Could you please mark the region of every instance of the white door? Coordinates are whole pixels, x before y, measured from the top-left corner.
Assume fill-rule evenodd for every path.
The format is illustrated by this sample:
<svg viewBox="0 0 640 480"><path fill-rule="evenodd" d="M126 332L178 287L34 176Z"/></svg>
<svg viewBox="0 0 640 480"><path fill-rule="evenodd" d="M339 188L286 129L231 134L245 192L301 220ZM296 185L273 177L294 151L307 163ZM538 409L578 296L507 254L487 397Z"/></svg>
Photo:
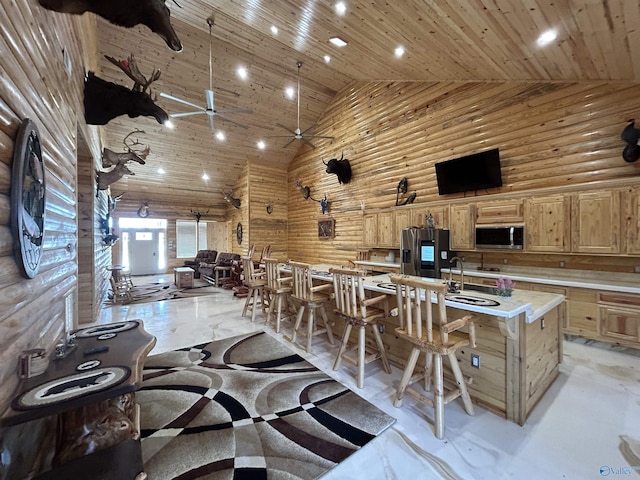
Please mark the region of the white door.
<svg viewBox="0 0 640 480"><path fill-rule="evenodd" d="M139 230L131 232L129 236L128 248L129 252L129 262L131 275L146 275L162 273L160 267L161 261L159 261L160 250L159 245L159 231L155 230Z"/></svg>

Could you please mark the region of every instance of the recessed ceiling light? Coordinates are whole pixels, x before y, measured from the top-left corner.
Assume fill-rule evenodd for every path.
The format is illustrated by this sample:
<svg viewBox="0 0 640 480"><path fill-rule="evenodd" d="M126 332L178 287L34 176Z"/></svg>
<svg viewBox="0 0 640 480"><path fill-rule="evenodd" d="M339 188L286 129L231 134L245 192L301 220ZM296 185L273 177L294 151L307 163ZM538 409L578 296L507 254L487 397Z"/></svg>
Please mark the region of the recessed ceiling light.
<svg viewBox="0 0 640 480"><path fill-rule="evenodd" d="M278 28L274 25L272 25L271 28L270 28L273 35L277 35L278 33Z"/></svg>
<svg viewBox="0 0 640 480"><path fill-rule="evenodd" d="M295 94L295 92L294 88L290 86L285 89L286 96L290 99L293 99Z"/></svg>
<svg viewBox="0 0 640 480"><path fill-rule="evenodd" d="M175 125L174 124L171 120L167 120L163 125L168 128L171 129L173 129Z"/></svg>
<svg viewBox="0 0 640 480"><path fill-rule="evenodd" d="M335 8L336 12L340 15L343 15L346 11L346 6L344 2L340 1L336 3Z"/></svg>
<svg viewBox="0 0 640 480"><path fill-rule="evenodd" d="M347 45L347 42L344 40L338 37L331 37L329 41L336 46L341 47L343 47Z"/></svg>
<svg viewBox="0 0 640 480"><path fill-rule="evenodd" d="M247 78L247 71L245 67L240 66L239 68L238 66L237 72L238 76L243 80Z"/></svg>
<svg viewBox="0 0 640 480"><path fill-rule="evenodd" d="M266 145L264 141L261 140L257 142L257 147L262 150L265 149Z"/></svg>
<svg viewBox="0 0 640 480"><path fill-rule="evenodd" d="M208 176L206 172L204 173L203 174L201 178L205 181L208 181L210 177Z"/></svg>
<svg viewBox="0 0 640 480"><path fill-rule="evenodd" d="M542 47L547 45L554 41L557 37L557 33L555 30L551 29L544 32L537 38L536 42L539 47Z"/></svg>
<svg viewBox="0 0 640 480"><path fill-rule="evenodd" d="M218 131L215 136L216 136L217 139L221 141L224 141L226 137L225 136L224 132L220 131Z"/></svg>
<svg viewBox="0 0 640 480"><path fill-rule="evenodd" d="M398 58L402 57L404 55L405 51L403 47L402 46L398 46L394 51L395 56Z"/></svg>
<svg viewBox="0 0 640 480"><path fill-rule="evenodd" d="M160 174L165 174L166 172L161 166L159 169L158 167L157 173Z"/></svg>
<svg viewBox="0 0 640 480"><path fill-rule="evenodd" d="M329 63L331 59L332 58L328 55L325 55L324 58L325 63Z"/></svg>

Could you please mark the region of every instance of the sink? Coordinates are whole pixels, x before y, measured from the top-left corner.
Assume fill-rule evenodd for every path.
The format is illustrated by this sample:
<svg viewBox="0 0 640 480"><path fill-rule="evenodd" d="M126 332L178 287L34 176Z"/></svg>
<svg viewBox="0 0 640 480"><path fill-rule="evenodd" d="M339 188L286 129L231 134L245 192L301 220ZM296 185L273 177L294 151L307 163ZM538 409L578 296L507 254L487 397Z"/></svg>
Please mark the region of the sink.
<svg viewBox="0 0 640 480"><path fill-rule="evenodd" d="M463 291L470 290L495 295L496 293L496 287L487 285L469 284L465 283Z"/></svg>
<svg viewBox="0 0 640 480"><path fill-rule="evenodd" d="M463 293L449 293L445 295L445 299L450 301L472 305L486 307L500 306L500 303L494 300L476 296L470 295Z"/></svg>

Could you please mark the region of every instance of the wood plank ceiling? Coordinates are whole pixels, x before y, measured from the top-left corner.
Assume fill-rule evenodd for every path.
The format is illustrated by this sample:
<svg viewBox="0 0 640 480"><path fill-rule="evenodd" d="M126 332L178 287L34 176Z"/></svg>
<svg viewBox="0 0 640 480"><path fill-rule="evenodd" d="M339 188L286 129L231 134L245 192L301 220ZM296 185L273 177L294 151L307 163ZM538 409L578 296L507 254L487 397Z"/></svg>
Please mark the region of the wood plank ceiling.
<svg viewBox="0 0 640 480"><path fill-rule="evenodd" d="M300 127L302 131L314 126L338 91L355 81L487 81L638 81L640 77L640 57L631 55L632 45L640 45L640 2L618 0L347 0L345 14L336 13L334 1L296 0L179 0L182 9L168 0L175 29L183 44L183 52L172 52L161 39L144 26L126 30L98 19L99 53L122 59L133 53L143 73L149 74L153 67L161 69L162 77L151 86L154 93L164 92L203 106L209 82L209 27L206 19L213 15L213 82L216 109L240 108L253 110L253 114L227 114L228 118L245 125L246 129L214 116L215 130L224 132L225 140L216 139L204 114L174 119L175 128L170 130L147 117L113 119L104 129L105 147L122 151L122 137L137 128L145 131L135 137L152 148L145 166L134 164L135 176L127 176L112 186L113 194L127 192L127 198L215 209L224 205L222 190L231 190L246 162L258 162L283 170L300 149L310 148L299 139L285 147L294 136L274 137L288 134L278 123L295 130L297 123L296 98L287 98L286 87L296 88L297 62L301 62ZM102 58L101 77L130 87L131 82L118 68ZM156 102L171 114L194 109L162 97ZM559 37L544 48L536 46L536 38L546 29L555 29ZM328 42L330 37L339 36L349 44L339 49ZM311 139L320 152L335 139ZM340 133L329 130L308 132L336 137ZM406 51L401 58L394 57L394 49L402 45ZM247 79L240 79L237 73L238 66L247 69ZM260 139L267 145L263 151L256 147ZM210 180L201 180L204 172Z"/></svg>

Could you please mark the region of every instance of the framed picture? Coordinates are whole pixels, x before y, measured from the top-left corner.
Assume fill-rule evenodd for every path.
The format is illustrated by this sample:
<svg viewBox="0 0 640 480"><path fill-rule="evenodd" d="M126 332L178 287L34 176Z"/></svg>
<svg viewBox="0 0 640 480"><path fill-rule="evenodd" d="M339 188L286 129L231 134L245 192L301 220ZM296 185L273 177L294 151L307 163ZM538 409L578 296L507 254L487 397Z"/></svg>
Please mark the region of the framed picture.
<svg viewBox="0 0 640 480"><path fill-rule="evenodd" d="M318 221L318 238L323 239L327 239L334 238L335 234L334 228L335 222L333 218L329 219L323 219Z"/></svg>

